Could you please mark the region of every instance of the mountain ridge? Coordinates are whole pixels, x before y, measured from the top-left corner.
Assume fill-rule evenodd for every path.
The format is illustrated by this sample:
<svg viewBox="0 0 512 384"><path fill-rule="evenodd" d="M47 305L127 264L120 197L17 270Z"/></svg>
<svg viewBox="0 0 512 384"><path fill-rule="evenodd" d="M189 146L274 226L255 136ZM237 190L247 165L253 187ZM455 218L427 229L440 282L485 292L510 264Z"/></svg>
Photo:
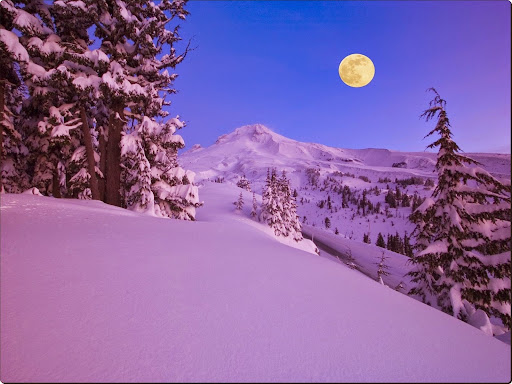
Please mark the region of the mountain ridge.
<svg viewBox="0 0 512 384"><path fill-rule="evenodd" d="M353 166L362 169L370 167L377 171L380 167L400 169L402 173L410 173L425 177L431 177L435 167L437 153L425 152L409 152L378 148L352 149L331 147L323 144L303 142L288 138L273 131L269 128L262 124L252 124L239 127L229 133L219 136L215 143L207 147L203 147L197 144L181 155L183 163L200 173L217 164L227 163L243 169L248 160L240 157L236 160L236 155L255 155L253 159L261 163L274 163L278 166L282 163L288 163L291 167L309 162L311 166L318 166L340 171ZM503 178L510 177L510 155L506 154L484 153L464 153L482 163L484 167L497 176ZM207 164L202 164L201 169L194 169L194 165L200 165L200 158L208 158ZM226 166L218 169L220 173L226 172ZM268 157L270 161L263 161Z"/></svg>

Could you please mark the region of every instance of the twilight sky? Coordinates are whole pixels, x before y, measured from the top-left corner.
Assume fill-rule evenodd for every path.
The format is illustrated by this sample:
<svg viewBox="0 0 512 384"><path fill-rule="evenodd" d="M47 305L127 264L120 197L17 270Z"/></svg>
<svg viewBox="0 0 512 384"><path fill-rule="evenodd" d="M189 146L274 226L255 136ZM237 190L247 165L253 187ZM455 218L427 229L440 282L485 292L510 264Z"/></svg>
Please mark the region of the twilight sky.
<svg viewBox="0 0 512 384"><path fill-rule="evenodd" d="M407 151L423 151L432 140L423 138L434 125L418 119L432 97L425 89L434 86L447 102L447 110L455 140L464 152L493 152L510 153L511 125L510 1L487 1L202 1L188 2L189 17L182 23L181 32L185 40L193 37L192 46L197 46L177 68L179 76L175 84L180 92L171 98L171 115L179 114L188 124L180 133L189 147L197 143L208 147L220 135L246 124L263 123L276 132L293 139L345 148L384 148ZM363 88L351 88L342 82L338 73L339 63L347 54L362 53L373 61L376 71L373 81Z"/></svg>

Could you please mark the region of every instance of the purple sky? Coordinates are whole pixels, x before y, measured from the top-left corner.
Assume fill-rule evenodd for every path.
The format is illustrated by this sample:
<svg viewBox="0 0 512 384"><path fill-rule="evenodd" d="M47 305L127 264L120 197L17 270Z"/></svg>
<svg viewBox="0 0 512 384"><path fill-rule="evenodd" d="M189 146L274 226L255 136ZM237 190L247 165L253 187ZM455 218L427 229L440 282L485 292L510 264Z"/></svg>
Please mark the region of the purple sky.
<svg viewBox="0 0 512 384"><path fill-rule="evenodd" d="M192 1L187 5L191 15L182 25L181 32L185 39L193 38L192 45L198 46L177 69L179 77L175 84L180 92L172 97L171 115L179 114L189 125L180 132L188 147L196 143L206 146L212 144L218 136L245 124L262 123L279 133L297 140L348 148L385 148L408 151L423 151L432 140L423 138L433 126L418 119L432 97L424 90L434 86L446 100L455 140L465 152L495 152L510 153L511 126L510 1L314 1ZM345 56L352 53L361 53L371 58L376 68L375 78L367 87L349 88L339 78L338 65Z"/></svg>

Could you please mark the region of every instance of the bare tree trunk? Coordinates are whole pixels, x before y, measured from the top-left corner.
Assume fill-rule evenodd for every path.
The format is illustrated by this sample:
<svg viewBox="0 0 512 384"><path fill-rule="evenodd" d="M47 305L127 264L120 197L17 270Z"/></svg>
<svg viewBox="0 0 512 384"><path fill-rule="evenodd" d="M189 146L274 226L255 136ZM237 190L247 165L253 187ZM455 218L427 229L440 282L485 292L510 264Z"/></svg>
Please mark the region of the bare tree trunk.
<svg viewBox="0 0 512 384"><path fill-rule="evenodd" d="M117 206L121 206L120 183L120 177L121 173L120 164L121 152L120 147L121 133L124 122L123 121L123 107L119 105L113 108L109 123L109 128L108 139L106 149L106 180L105 203Z"/></svg>
<svg viewBox="0 0 512 384"><path fill-rule="evenodd" d="M58 167L56 162L54 165L54 168L52 180L52 193L53 197L57 198L61 198L60 187L59 177L58 172Z"/></svg>
<svg viewBox="0 0 512 384"><path fill-rule="evenodd" d="M1 174L3 159L3 127L2 123L4 118L5 98L5 82L2 78L2 80L0 80L0 172ZM0 191L3 190L3 187L1 175L0 176Z"/></svg>
<svg viewBox="0 0 512 384"><path fill-rule="evenodd" d="M98 182L100 197L101 201L105 201L105 192L106 184L105 180L106 158L106 142L104 134L100 130L99 135L99 149L100 157L99 168L103 176Z"/></svg>
<svg viewBox="0 0 512 384"><path fill-rule="evenodd" d="M80 106L80 111L82 122L82 129L86 151L88 168L88 171L90 175L90 185L91 189L92 199L96 200L100 200L100 196L99 192L97 179L95 169L95 163L94 154L88 121L84 108Z"/></svg>

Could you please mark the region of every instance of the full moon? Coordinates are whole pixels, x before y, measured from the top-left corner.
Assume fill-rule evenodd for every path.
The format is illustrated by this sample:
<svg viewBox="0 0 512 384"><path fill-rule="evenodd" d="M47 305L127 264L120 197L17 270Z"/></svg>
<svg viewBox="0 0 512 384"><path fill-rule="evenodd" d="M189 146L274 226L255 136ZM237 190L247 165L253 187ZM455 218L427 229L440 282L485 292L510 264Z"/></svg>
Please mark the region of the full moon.
<svg viewBox="0 0 512 384"><path fill-rule="evenodd" d="M360 54L352 54L345 57L341 62L339 66L339 75L344 83L352 87L362 87L370 83L374 76L375 72L375 68L373 63L367 56Z"/></svg>

